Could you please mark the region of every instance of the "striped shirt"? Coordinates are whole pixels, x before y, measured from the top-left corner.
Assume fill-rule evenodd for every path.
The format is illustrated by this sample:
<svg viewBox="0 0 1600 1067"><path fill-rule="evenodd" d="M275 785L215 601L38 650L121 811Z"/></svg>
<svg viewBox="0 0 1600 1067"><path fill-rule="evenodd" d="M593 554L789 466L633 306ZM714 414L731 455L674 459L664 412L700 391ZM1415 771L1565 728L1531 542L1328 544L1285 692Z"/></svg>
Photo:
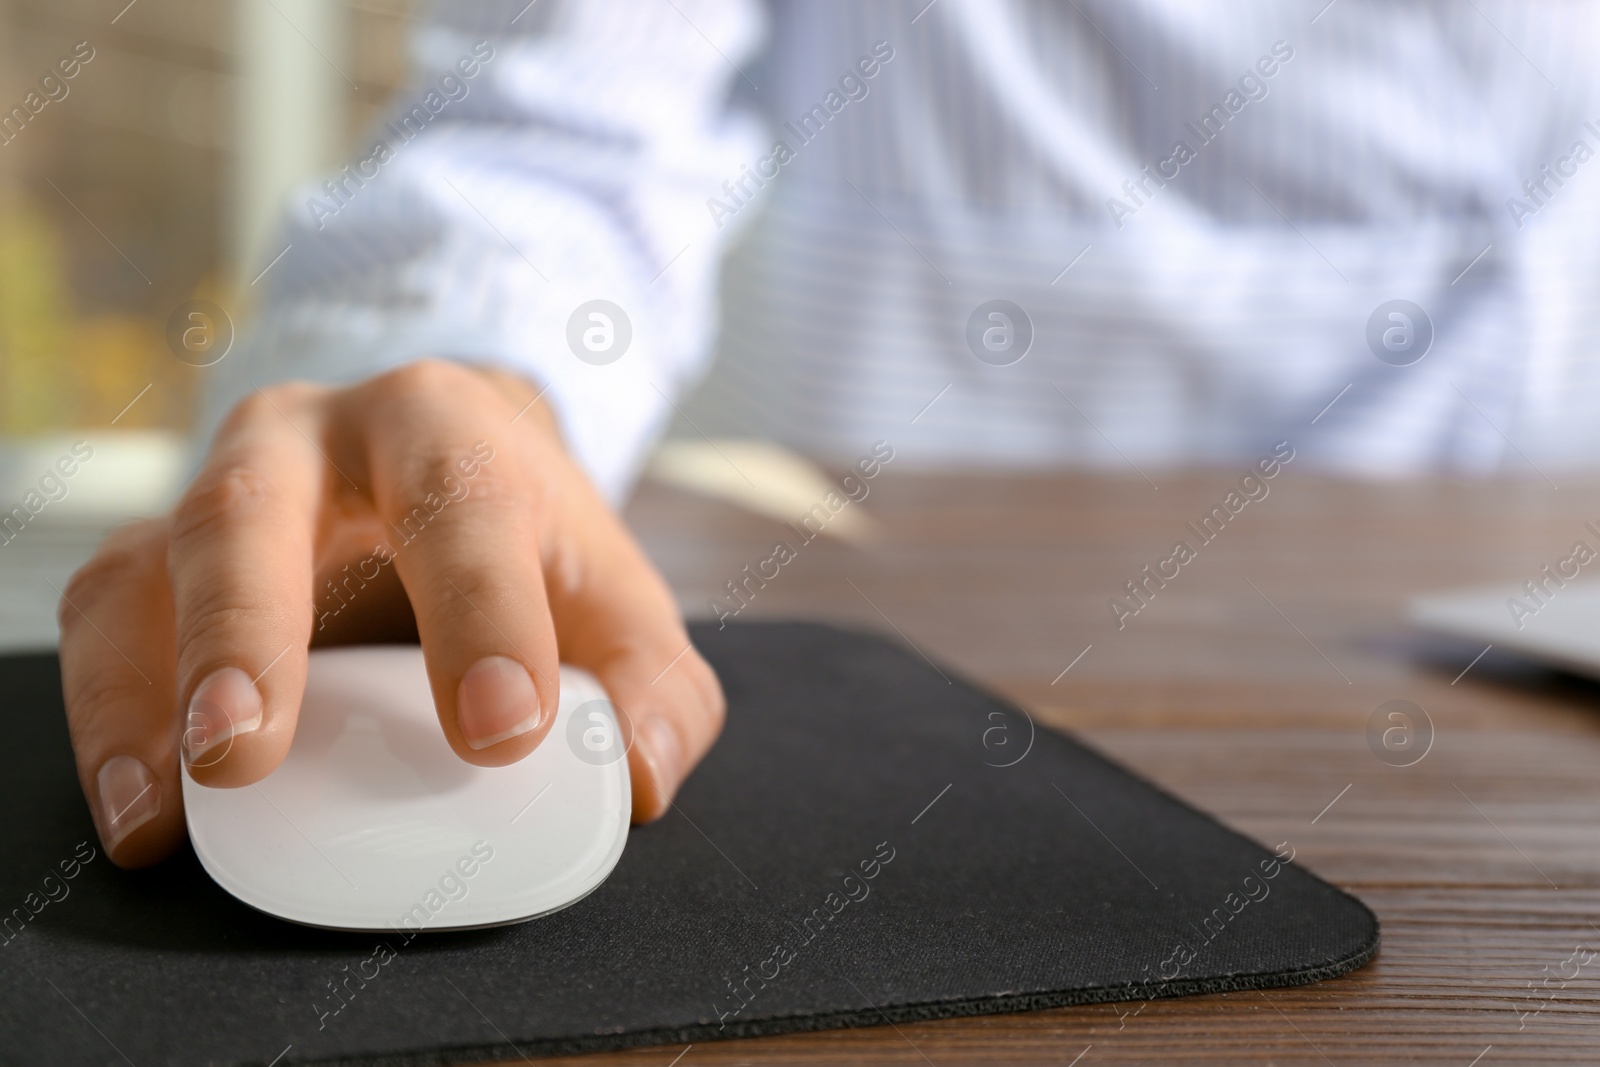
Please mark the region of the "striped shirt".
<svg viewBox="0 0 1600 1067"><path fill-rule="evenodd" d="M934 0L680 0L485 2L443 4L414 39L416 78L344 173L306 188L289 207L258 326L214 379L215 410L265 378L355 379L425 354L511 366L546 384L572 449L607 494L620 499L654 438L675 423L686 433L765 435L823 459L849 459L885 439L906 465L1151 467L1243 461L1288 438L1309 466L1378 477L1433 471L1549 473L1600 458L1600 69L1590 58L1600 7L1578 2L1419 0Z"/></svg>

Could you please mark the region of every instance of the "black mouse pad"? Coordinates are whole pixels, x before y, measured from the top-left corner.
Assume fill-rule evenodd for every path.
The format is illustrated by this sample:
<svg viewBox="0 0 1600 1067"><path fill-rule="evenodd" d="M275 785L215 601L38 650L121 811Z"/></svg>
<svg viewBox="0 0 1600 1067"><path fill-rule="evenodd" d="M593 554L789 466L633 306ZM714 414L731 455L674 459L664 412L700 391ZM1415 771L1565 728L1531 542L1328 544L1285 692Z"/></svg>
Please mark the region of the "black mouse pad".
<svg viewBox="0 0 1600 1067"><path fill-rule="evenodd" d="M214 885L187 851L149 872L121 873L100 854L72 768L54 656L0 659L0 785L6 844L0 882L0 1062L25 1064L445 1064L1096 1002L1291 985L1333 977L1366 962L1378 948L1378 921L1363 904L1288 861L1292 846L1267 851L1085 748L883 639L806 623L696 627L694 639L722 677L730 705L726 733L661 822L633 832L619 866L599 890L562 913L526 925L467 933L358 935L304 929L250 910Z"/></svg>

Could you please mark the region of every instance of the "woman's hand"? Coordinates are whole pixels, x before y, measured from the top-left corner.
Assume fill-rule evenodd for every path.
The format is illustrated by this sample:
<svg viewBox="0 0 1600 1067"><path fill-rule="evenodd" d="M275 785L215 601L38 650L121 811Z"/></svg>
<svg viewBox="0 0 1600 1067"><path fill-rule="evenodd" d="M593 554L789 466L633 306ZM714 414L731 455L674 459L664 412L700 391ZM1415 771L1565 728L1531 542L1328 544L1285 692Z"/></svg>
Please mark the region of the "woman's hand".
<svg viewBox="0 0 1600 1067"><path fill-rule="evenodd" d="M442 731L461 760L488 767L520 761L546 737L558 704L558 664L562 661L594 671L634 730L630 759L634 821L654 820L720 731L725 705L715 674L690 645L670 592L634 541L562 448L554 421L526 382L509 374L423 360L346 389L291 383L260 390L240 403L221 426L206 464L170 516L119 529L71 580L60 607L61 661L67 715L81 783L108 855L125 868L156 863L185 839L179 759L204 786L241 787L270 774L290 748L303 693L309 645L420 638Z"/></svg>

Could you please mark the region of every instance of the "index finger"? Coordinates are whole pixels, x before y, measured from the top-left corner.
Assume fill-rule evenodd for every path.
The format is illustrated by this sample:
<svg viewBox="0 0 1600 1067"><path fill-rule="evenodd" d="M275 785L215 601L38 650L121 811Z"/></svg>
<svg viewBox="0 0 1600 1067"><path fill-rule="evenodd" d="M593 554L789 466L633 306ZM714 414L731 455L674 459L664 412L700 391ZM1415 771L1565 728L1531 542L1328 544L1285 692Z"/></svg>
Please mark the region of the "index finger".
<svg viewBox="0 0 1600 1067"><path fill-rule="evenodd" d="M176 631L179 706L183 711L182 753L196 782L211 786L241 786L260 780L278 765L290 747L303 693L312 620L313 536L328 463L309 437L291 422L284 407L260 390L238 406L220 431L211 456L175 511L168 560ZM295 409L293 387L274 390L283 404Z"/></svg>

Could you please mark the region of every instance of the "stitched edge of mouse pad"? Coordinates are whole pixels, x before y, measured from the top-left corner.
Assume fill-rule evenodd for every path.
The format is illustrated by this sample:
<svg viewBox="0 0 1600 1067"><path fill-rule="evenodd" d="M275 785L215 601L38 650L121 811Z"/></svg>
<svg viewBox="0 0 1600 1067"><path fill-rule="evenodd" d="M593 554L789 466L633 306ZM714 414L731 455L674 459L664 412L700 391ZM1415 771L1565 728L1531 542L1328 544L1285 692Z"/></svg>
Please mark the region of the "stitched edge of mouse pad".
<svg viewBox="0 0 1600 1067"><path fill-rule="evenodd" d="M396 1005L369 1004L372 1014L348 1024L343 1048L298 1046L278 1063L346 1064L346 1067L397 1067L495 1061L995 1013L1307 984L1345 973L1363 964L1378 952L1379 926L1376 916L1360 901L1314 876L1289 858L1264 877L1277 879L1278 904L1270 906L1266 917L1240 924L1237 935L1217 941L1178 935L1211 953L1196 974L1184 976L1187 960L1172 979L1094 981L1073 988L1048 988L1051 984L1082 980L1118 948L1132 973L1141 959L1155 964L1166 944L1167 933L1146 936L1160 922L1169 924L1176 908L1198 934L1192 919L1213 914L1191 911L1191 900L1211 902L1218 886L1234 884L1239 868L1233 864L1248 860L1244 869L1266 871L1274 854L1061 732L1038 730L1037 742L1050 751L1051 774L1058 772L1098 820L1094 820L1051 778L1061 797L1078 809L1076 816L1051 796L1054 805L1068 812L1065 824L1010 831L1012 845L1040 847L1049 853L1036 878L1007 869L1009 898L1001 901L974 892L982 878L998 876L973 871L1004 834L986 835L956 822L954 844L962 845L961 859L939 866L948 853L930 851L930 843L901 839L906 855L921 864L915 877L886 890L890 895L874 907L886 912L869 919L856 914L850 954L838 939L821 941L808 961L809 980L792 981L770 1001L770 1014L723 1019L720 1025L704 1009L686 1009L675 1001L660 1007L650 1003L653 993L635 994L619 1004L601 1004L575 1021L570 1000L550 1010L566 1017L551 1021L525 1006L519 1016L515 1005L531 1003L516 997L538 996L539 987L510 989L511 1006L481 999L495 994L467 984L483 1003L488 1003L499 1024L484 1019L501 1040L443 1039L432 1045L416 1034L454 1028L472 1011L463 1007L445 1015L424 999L418 1008L419 983L454 966L457 979L482 976L505 982L508 953L524 960L553 945L572 944L571 936L599 940L625 926L628 912L618 922L618 903L666 908L664 918L689 925L705 916L685 913L664 889L685 890L717 915L718 926L691 929L689 937L722 936L722 942L704 948L699 963L669 973L681 983L705 984L749 957L742 952L758 939L750 931L765 926L770 937L776 925L771 919L795 901L816 895L796 886L814 882L821 866L836 879L838 870L824 862L842 847L839 830L859 839L863 813L840 803L819 807L820 818L834 818L832 830L822 831L827 847L784 853L791 844L774 836L751 838L748 825L759 823L770 836L796 831L794 804L831 789L836 795L856 784L857 799L879 802L873 816L882 815L882 794L862 791L863 754L834 760L839 749L838 724L856 722L867 744L892 744L916 733L915 744L906 743L916 766L897 766L893 774L909 780L936 764L937 780L925 795L917 796L897 824L914 828L932 810L922 830L937 834L939 818L960 814L948 797L944 812L927 802L946 775L979 762L996 729L1030 729L1028 746L1019 762L1035 749L1032 719L1022 710L965 682L953 682L949 672L877 634L855 633L816 623L739 623L720 630L708 623L691 627L696 645L718 671L729 697L732 714L724 741L677 798L701 817L701 823L763 880L770 873L780 898L762 897L759 914L726 890L744 891L737 878L714 865L720 862L699 825L689 829L687 812L640 831L624 855L624 866L583 904L544 921L473 935L429 934L404 952L422 954L403 967L410 977L392 979L391 996L403 994ZM119 986L125 997L146 999L136 1013L143 1019L174 1005L172 999L206 977L206 966L212 966L211 976L276 974L280 980L273 995L286 1005L285 988L305 986L305 959L312 959L317 976L339 959L352 959L351 939L324 938L324 935L265 918L226 917L222 910L230 899L201 874L191 852L141 875L121 876L101 860L80 885L109 898L67 906L81 912L47 915L33 946L5 946L19 966L7 982L0 972L0 988L12 987L0 1017L19 1023L34 1018L31 1035L20 1028L12 1042L0 1044L0 1061L26 1054L30 1039L61 1039L41 1013L71 1016L50 998L55 994L22 987L28 964L43 965L48 949L67 953L61 960L101 972L97 982L68 982L68 989L95 1015L120 1010L112 1031L133 1042L116 1024L131 1028L124 1009L115 1006ZM244 1042L213 1048L209 1053L161 1044L183 1030L155 1022L151 1033L137 1035L145 1043L130 1045L136 1053L150 1054L151 1041L173 1062L271 1063L278 1044L259 1054L264 1034L301 1033L304 1031L283 1009L261 1007L254 1018L236 1020L247 1032L252 1026L259 1032ZM1099 839L1122 851L1103 826L1120 838L1145 820L1158 840L1163 832L1173 839L1167 843L1176 856L1148 858L1137 842L1123 838L1141 860L1168 883L1167 870L1178 872L1165 900L1141 910L1101 899L1126 888L1144 892L1138 878L1157 887L1126 852L1118 859ZM65 749L65 731L59 720L46 724L37 721L7 727L7 734L19 733L40 744L39 758L30 764L14 767L12 790L28 790L51 784L58 792L61 753L47 748ZM626 947L616 942L589 951L595 971L564 975L567 983L588 977L592 988L603 986L602 978L616 984L618 962L627 963L630 947L656 952L671 950L673 931L645 923L626 933ZM15 683L10 695L21 693L24 703L55 703L59 715L59 692L53 692L54 657L11 657L0 661L0 678ZM949 995L926 991L908 996L877 992L852 995L837 987L852 974L869 988L898 988L904 992L926 977L897 956L926 952L931 945L943 956L926 970L947 983ZM127 908L149 907L150 923L158 930L140 937L104 939L104 928L72 929L84 919L83 911L99 908L126 921ZM210 928L202 922L199 933L161 933L172 920L157 898L176 890L192 909L197 904L210 911ZM978 794L972 803L981 816L984 800L1005 799L1011 810L1041 807L1026 788L1011 784L986 797L982 783L997 780L980 769L962 788L972 785ZM57 848L62 830L76 838L78 827L91 832L81 799L73 796L73 810L58 805L39 814L55 821L46 847ZM728 771L728 762L778 751L790 760L785 774L751 775L747 769ZM1003 938L985 940L983 925L991 910L1013 919L1022 913L1040 932L1032 937L1001 928ZM1074 913L1039 907L1040 894L1062 882L1079 896L1069 902L1085 909ZM727 818L726 811L735 807L768 804L765 820ZM816 728L810 709L830 703L832 734ZM1263 953L1282 964L1274 968L1241 965L1240 954ZM671 873L674 863L687 868L693 848L709 866L692 873ZM949 936L913 928L916 920L931 916ZM20 852L37 851L44 842L19 834ZM1110 938L1108 942L1086 948L1066 935ZM740 927L737 951L728 952L727 927ZM872 704L893 701L893 714L871 716ZM1062 848L1078 848L1077 863L1062 867ZM1109 919L1086 917L1087 905L1103 904ZM699 1016L700 1022L674 1026L668 1015ZM892 752L866 764L868 770L893 763ZM1061 955L1041 957L1036 942L1044 941ZM28 879L15 872L6 875L7 889ZM937 875L958 881L955 890L937 882ZM204 933L221 921L230 934ZM150 992L134 992L142 974ZM222 971L207 956L222 952ZM1084 888L1083 872L1099 881ZM989 768L1013 765L981 759ZM624 871L631 853L636 861L633 871ZM28 753L14 749L10 759L26 758ZM239 972L228 962L239 951ZM551 967L544 963L537 977L547 977ZM838 763L854 777L838 777ZM917 708L927 706L927 718L917 718ZM1184 838L1204 839L1204 850ZM109 1002L80 999L111 995ZM1121 813L1101 809L1125 804ZM415 1012L423 1012L423 1024L415 1021ZM995 991L973 994L973 987ZM964 892L954 908L949 901Z"/></svg>
<svg viewBox="0 0 1600 1067"><path fill-rule="evenodd" d="M1378 952L1377 921L1374 916L1374 941L1353 956L1303 970L1157 983L1142 987L1115 987L974 998L815 1015L780 1017L721 1028L711 1025L633 1032L601 1038L559 1039L455 1047L426 1052L344 1056L285 1062L309 1064L313 1067L454 1067L459 1064L496 1065L534 1057L581 1055L650 1047L878 1026L888 1023L914 1022L1021 1012L1073 1006L1165 999L1204 994L1284 988L1313 984L1349 973L1370 961ZM266 1060L247 1067L268 1067Z"/></svg>

